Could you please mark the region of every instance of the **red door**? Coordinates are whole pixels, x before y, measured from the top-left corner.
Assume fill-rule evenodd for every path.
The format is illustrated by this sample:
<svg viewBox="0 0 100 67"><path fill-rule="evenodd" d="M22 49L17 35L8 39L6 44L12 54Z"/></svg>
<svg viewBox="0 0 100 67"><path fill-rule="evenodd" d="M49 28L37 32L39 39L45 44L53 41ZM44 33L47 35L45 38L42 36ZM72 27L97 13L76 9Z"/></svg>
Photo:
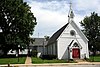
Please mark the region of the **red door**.
<svg viewBox="0 0 100 67"><path fill-rule="evenodd" d="M73 58L80 58L80 50L78 48L74 48L72 51L72 54Z"/></svg>

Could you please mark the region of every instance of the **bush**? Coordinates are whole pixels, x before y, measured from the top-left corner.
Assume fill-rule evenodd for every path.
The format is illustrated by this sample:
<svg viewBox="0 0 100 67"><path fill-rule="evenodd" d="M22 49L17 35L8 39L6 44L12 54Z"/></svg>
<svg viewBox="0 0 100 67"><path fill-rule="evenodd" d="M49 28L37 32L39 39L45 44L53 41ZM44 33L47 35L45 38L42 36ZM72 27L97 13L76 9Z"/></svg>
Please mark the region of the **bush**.
<svg viewBox="0 0 100 67"><path fill-rule="evenodd" d="M40 58L50 60L55 59L58 57L55 55L42 55L42 57Z"/></svg>
<svg viewBox="0 0 100 67"><path fill-rule="evenodd" d="M39 53L35 50L34 49L31 53L31 54L33 57L37 57L37 53Z"/></svg>

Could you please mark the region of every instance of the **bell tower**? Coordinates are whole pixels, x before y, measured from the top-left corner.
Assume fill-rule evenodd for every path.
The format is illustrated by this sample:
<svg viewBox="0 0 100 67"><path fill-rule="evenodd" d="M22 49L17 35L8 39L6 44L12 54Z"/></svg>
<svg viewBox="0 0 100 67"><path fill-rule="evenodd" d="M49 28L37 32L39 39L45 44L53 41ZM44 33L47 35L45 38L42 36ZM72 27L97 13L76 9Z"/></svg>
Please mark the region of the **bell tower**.
<svg viewBox="0 0 100 67"><path fill-rule="evenodd" d="M70 0L70 4L69 2L70 6L70 7L68 15L68 23L69 23L74 20L74 13L72 9L72 1Z"/></svg>

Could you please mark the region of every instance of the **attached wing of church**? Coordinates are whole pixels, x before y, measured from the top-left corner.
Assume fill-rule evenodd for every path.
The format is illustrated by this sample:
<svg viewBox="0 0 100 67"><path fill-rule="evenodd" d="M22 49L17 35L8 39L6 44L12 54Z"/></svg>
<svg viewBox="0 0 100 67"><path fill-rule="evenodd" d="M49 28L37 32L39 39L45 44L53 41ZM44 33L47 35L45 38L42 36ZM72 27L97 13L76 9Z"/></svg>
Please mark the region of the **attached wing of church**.
<svg viewBox="0 0 100 67"><path fill-rule="evenodd" d="M78 27L74 21L74 14L72 9L72 5L70 2L70 8L68 18L68 23L66 24L56 32L55 32L49 40L47 45L46 46L46 54L49 55L56 55L58 59L70 59L79 58L80 59L89 58L88 43L88 39L86 37Z"/></svg>

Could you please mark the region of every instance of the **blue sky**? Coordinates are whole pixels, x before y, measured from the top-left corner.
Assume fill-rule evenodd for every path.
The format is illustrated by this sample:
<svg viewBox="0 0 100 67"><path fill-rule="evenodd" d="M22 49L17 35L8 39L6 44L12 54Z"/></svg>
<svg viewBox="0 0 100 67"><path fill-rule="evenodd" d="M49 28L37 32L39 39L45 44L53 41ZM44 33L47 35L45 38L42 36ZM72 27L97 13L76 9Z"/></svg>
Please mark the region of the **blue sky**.
<svg viewBox="0 0 100 67"><path fill-rule="evenodd" d="M31 37L38 37L38 33L39 33L39 37L44 37L46 35L50 36L60 28L68 22L68 18L67 15L68 17L69 5L69 1L71 0L23 0L26 1L29 5L30 7L31 5L31 10L37 19L37 25L36 25L34 33ZM80 27L78 28L81 28L79 22L86 16L88 16L92 13L90 12L94 12L94 11L99 14L100 14L100 0L72 0L73 6L72 6L75 16L74 21L75 19L75 23Z"/></svg>

